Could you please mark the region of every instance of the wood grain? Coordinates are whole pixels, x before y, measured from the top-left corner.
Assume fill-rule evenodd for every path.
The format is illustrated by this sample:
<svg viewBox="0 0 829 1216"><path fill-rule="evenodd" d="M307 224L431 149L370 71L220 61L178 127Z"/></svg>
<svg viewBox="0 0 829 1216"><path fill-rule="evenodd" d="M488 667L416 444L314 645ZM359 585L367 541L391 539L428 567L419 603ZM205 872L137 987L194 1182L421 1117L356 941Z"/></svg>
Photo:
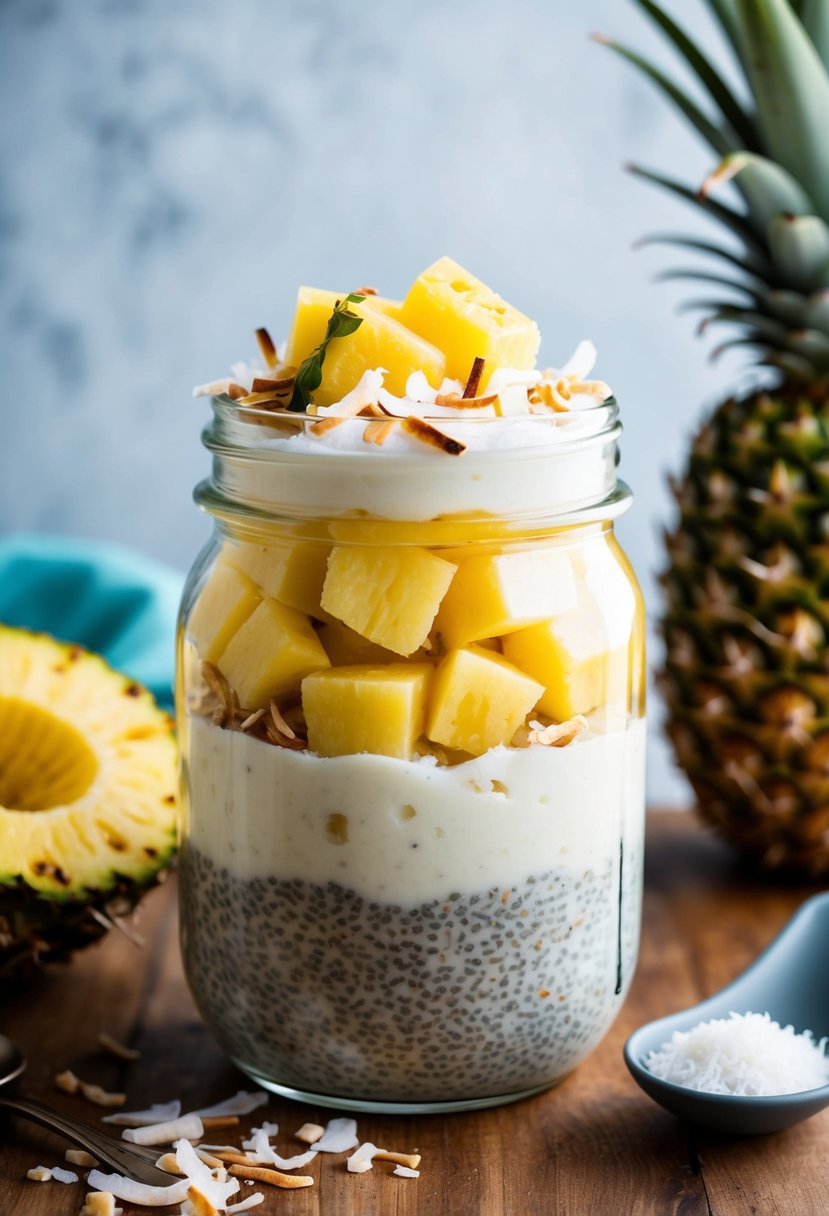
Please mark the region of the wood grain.
<svg viewBox="0 0 829 1216"><path fill-rule="evenodd" d="M814 887L776 885L748 874L688 816L656 813L649 820L642 950L634 987L618 1021L600 1048L556 1090L516 1105L473 1114L411 1118L366 1115L359 1119L360 1137L400 1151L422 1151L421 1177L416 1181L393 1177L391 1165L378 1165L365 1175L348 1175L342 1157L327 1156L308 1167L316 1185L304 1190L271 1192L256 1213L302 1216L583 1216L618 1212L628 1216L811 1216L826 1210L829 1191L829 1112L778 1136L734 1141L693 1132L648 1100L627 1076L620 1050L627 1035L644 1021L697 1001L731 979L763 948ZM145 901L142 928L148 944L140 952L118 935L43 977L25 993L2 999L0 1028L28 1051L31 1062L20 1091L94 1122L100 1111L53 1088L53 1074L66 1067L109 1088L126 1088L131 1108L180 1096L186 1105L204 1105L248 1085L204 1030L187 992L179 961L173 881ZM38 1184L24 1180L32 1164L61 1164L66 1144L28 1124L17 1122L3 1127L0 1154L0 1216L76 1216L82 1204L83 1185ZM280 1146L304 1120L324 1121L331 1112L274 1098L266 1115L281 1124ZM122 1062L102 1054L95 1039L102 1028L143 1051L139 1063ZM149 1210L125 1208L128 1216Z"/></svg>

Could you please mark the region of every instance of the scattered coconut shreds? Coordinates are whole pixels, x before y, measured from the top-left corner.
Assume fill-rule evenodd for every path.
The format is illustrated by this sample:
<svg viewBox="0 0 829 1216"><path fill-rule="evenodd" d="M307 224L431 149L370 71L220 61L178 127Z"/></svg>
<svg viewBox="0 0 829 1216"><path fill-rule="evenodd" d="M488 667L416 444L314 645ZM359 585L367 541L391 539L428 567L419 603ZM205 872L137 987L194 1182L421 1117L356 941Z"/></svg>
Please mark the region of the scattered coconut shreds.
<svg viewBox="0 0 829 1216"><path fill-rule="evenodd" d="M407 1154L384 1150L378 1150L375 1154L375 1160L384 1161L397 1164L411 1169L415 1169L419 1166L421 1159L421 1155L417 1153Z"/></svg>
<svg viewBox="0 0 829 1216"><path fill-rule="evenodd" d="M104 1116L102 1122L114 1125L132 1127L144 1127L172 1121L179 1117L182 1105L178 1099L165 1104L155 1104L146 1110L127 1112L120 1111L116 1114Z"/></svg>
<svg viewBox="0 0 829 1216"><path fill-rule="evenodd" d="M325 1128L318 1124L306 1122L294 1133L294 1138L310 1145L317 1143L323 1136L325 1132Z"/></svg>
<svg viewBox="0 0 829 1216"><path fill-rule="evenodd" d="M68 1149L65 1153L65 1160L71 1164L73 1164L88 1168L93 1168L97 1166L98 1162L93 1156L84 1150L76 1149Z"/></svg>
<svg viewBox="0 0 829 1216"><path fill-rule="evenodd" d="M466 444L453 438L435 426L416 416L410 415L402 420L402 428L414 437L423 442L454 456L460 456L468 449Z"/></svg>
<svg viewBox="0 0 829 1216"><path fill-rule="evenodd" d="M171 1143L182 1138L189 1139L202 1139L204 1132L203 1122L198 1115L188 1114L175 1120L134 1128L126 1128L122 1133L122 1138L126 1141L143 1146L150 1146Z"/></svg>
<svg viewBox="0 0 829 1216"><path fill-rule="evenodd" d="M131 1048L120 1042L106 1032L102 1031L97 1036L99 1045L107 1052L115 1057L125 1061L135 1061L141 1059L141 1051Z"/></svg>
<svg viewBox="0 0 829 1216"><path fill-rule="evenodd" d="M111 1192L99 1191L86 1194L84 1206L81 1210L80 1216L119 1216L124 1210L115 1206L115 1197Z"/></svg>
<svg viewBox="0 0 829 1216"><path fill-rule="evenodd" d="M155 1207L162 1207L184 1202L190 1182L185 1178L166 1187L158 1187L140 1183L119 1174L105 1174L98 1170L91 1170L87 1178L88 1185L98 1190L107 1191L116 1197L140 1206Z"/></svg>
<svg viewBox="0 0 829 1216"><path fill-rule="evenodd" d="M38 1182L44 1182L52 1179L52 1170L44 1166L39 1166L31 1168L27 1172L27 1179Z"/></svg>
<svg viewBox="0 0 829 1216"><path fill-rule="evenodd" d="M258 1132L262 1132L267 1136L272 1138L278 1135L279 1129L279 1124L271 1121L265 1121L260 1127L251 1129L252 1136Z"/></svg>
<svg viewBox="0 0 829 1216"><path fill-rule="evenodd" d="M439 406L452 408L457 410L480 409L487 408L491 406L497 410L499 403L499 394L493 394L477 397L460 396L454 392L446 394L438 394L434 403Z"/></svg>
<svg viewBox="0 0 829 1216"><path fill-rule="evenodd" d="M231 1196L239 1191L239 1181L234 1178L228 1179L223 1169L214 1175L212 1171L204 1162L200 1160L193 1147L187 1139L179 1139L174 1146L177 1162L191 1185L195 1185L213 1205L223 1210Z"/></svg>
<svg viewBox="0 0 829 1216"><path fill-rule="evenodd" d="M363 1173L372 1169L372 1164L373 1160L379 1153L377 1146L370 1142L363 1142L348 1159L346 1163L348 1172L355 1173Z"/></svg>
<svg viewBox="0 0 829 1216"><path fill-rule="evenodd" d="M268 331L264 326L256 329L256 338L260 351L265 362L270 369L277 365L277 354L275 346L271 337Z"/></svg>
<svg viewBox="0 0 829 1216"><path fill-rule="evenodd" d="M297 377L293 371L291 374L282 376L276 379L268 378L254 377L251 388L252 394L267 393L277 393L285 392L292 387Z"/></svg>
<svg viewBox="0 0 829 1216"><path fill-rule="evenodd" d="M51 1176L56 1181L65 1184L71 1184L79 1181L79 1175L73 1171L64 1169L56 1166L51 1168Z"/></svg>
<svg viewBox="0 0 829 1216"><path fill-rule="evenodd" d="M251 1091L240 1090L232 1097L208 1107L189 1112L190 1114L197 1115L203 1119L231 1115L245 1116L268 1102L268 1094L263 1090Z"/></svg>
<svg viewBox="0 0 829 1216"><path fill-rule="evenodd" d="M560 724L553 724L544 728L540 723L531 722L526 741L531 745L540 745L561 748L569 744L588 728L588 722L582 715L578 715Z"/></svg>
<svg viewBox="0 0 829 1216"><path fill-rule="evenodd" d="M219 1216L216 1207L194 1186L190 1186L188 1193L188 1202L182 1206L182 1213L186 1212L188 1216Z"/></svg>
<svg viewBox="0 0 829 1216"><path fill-rule="evenodd" d="M336 1153L345 1152L357 1146L358 1142L356 1120L344 1117L332 1119L328 1122L323 1135L314 1143L317 1151Z"/></svg>
<svg viewBox="0 0 829 1216"><path fill-rule="evenodd" d="M237 1204L227 1206L225 1210L228 1214L240 1213L251 1209L257 1206L263 1202L265 1198L264 1192L254 1192Z"/></svg>
<svg viewBox="0 0 829 1216"><path fill-rule="evenodd" d="M268 1165L280 1170L292 1170L303 1167L315 1158L317 1151L315 1147L302 1154L284 1159L270 1144L270 1135L275 1135L278 1130L278 1124L267 1124L263 1127L254 1130L251 1138L243 1141L243 1147L247 1152L247 1156L240 1159L237 1154L228 1154L224 1159L228 1160L233 1156L233 1164ZM267 1131L272 1127L274 1132Z"/></svg>
<svg viewBox="0 0 829 1216"><path fill-rule="evenodd" d="M272 1169L234 1164L230 1167L229 1174L237 1179L243 1178L261 1182L285 1189L297 1189L313 1185L313 1177L306 1175L289 1175Z"/></svg>
<svg viewBox="0 0 829 1216"><path fill-rule="evenodd" d="M239 1125L240 1120L238 1115L224 1115L222 1116L205 1116L202 1120L204 1130L215 1130Z"/></svg>
<svg viewBox="0 0 829 1216"><path fill-rule="evenodd" d="M168 1173L181 1176L182 1172L178 1164L175 1153L169 1152L163 1154L155 1162L156 1168Z"/></svg>
<svg viewBox="0 0 829 1216"><path fill-rule="evenodd" d="M417 1169L398 1164L393 1172L395 1175L410 1178L418 1178L421 1172Z"/></svg>
<svg viewBox="0 0 829 1216"><path fill-rule="evenodd" d="M214 1170L224 1167L224 1163L221 1159L206 1151L200 1146L195 1146L195 1150L198 1157L210 1168Z"/></svg>
<svg viewBox="0 0 829 1216"><path fill-rule="evenodd" d="M122 1106L126 1100L126 1095L122 1093L114 1093L106 1091L100 1086L82 1081L70 1070L66 1070L55 1077L55 1085L60 1089L70 1094L75 1094L79 1092L89 1101L97 1105L105 1107L115 1107Z"/></svg>
<svg viewBox="0 0 829 1216"><path fill-rule="evenodd" d="M477 356L474 360L468 379L463 392L463 398L467 399L476 397L485 366L485 358Z"/></svg>
<svg viewBox="0 0 829 1216"><path fill-rule="evenodd" d="M374 420L368 423L364 429L362 438L363 442L378 445L384 444L386 440L395 428L395 419L387 418L382 420Z"/></svg>

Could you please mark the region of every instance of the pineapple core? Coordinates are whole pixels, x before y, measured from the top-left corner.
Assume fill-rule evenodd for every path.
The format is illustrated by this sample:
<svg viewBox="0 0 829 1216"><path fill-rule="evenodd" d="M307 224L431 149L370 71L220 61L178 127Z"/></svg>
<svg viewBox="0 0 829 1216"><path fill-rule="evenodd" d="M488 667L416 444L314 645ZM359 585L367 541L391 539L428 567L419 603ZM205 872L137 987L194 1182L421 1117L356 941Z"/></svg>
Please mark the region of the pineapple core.
<svg viewBox="0 0 829 1216"><path fill-rule="evenodd" d="M354 547L334 547L331 553L321 601L322 608L365 638L399 655L409 656L425 642L439 607L456 571L455 565L419 548Z"/></svg>
<svg viewBox="0 0 829 1216"><path fill-rule="evenodd" d="M247 576L230 564L224 552L217 561L199 597L188 624L188 630L197 648L201 659L215 664L232 637L251 615L262 599L256 587Z"/></svg>
<svg viewBox="0 0 829 1216"><path fill-rule="evenodd" d="M416 333L440 347L446 354L446 375L465 383L477 356L486 360L482 389L496 367L527 369L534 367L540 342L540 333L535 323L510 305L483 283L450 258L444 257L425 270L416 280L404 300L402 314L403 323Z"/></svg>
<svg viewBox="0 0 829 1216"><path fill-rule="evenodd" d="M544 686L492 652L475 646L450 652L436 670L426 728L427 737L437 743L478 756L495 746L508 744L544 691Z"/></svg>
<svg viewBox="0 0 829 1216"><path fill-rule="evenodd" d="M410 758L416 741L423 733L427 689L432 672L431 664L397 664L378 667L361 665L327 670L306 677L302 684L302 703L308 731L309 747L320 756L336 756L366 752L406 759Z"/></svg>
<svg viewBox="0 0 829 1216"><path fill-rule="evenodd" d="M332 340L326 349L320 386L313 393L315 403L326 406L340 400L355 387L366 369L385 368L384 387L395 395L404 396L409 374L421 370L433 387L439 387L445 373L445 358L442 351L394 318L394 301L378 301L373 297L366 297L363 303L349 306L363 318L362 323L351 335ZM296 367L320 345L336 301L343 298L332 292L304 287L299 292L296 312L286 354L286 361Z"/></svg>
<svg viewBox="0 0 829 1216"><path fill-rule="evenodd" d="M302 678L310 673L329 666L329 660L315 632L304 615L267 597L234 636L219 660L219 668L237 693L241 706L250 709L267 707L271 699L298 692Z"/></svg>
<svg viewBox="0 0 829 1216"><path fill-rule="evenodd" d="M462 561L438 614L435 627L446 647L452 649L474 642L507 634L574 609L577 602L576 584L570 561L566 554L548 550L477 556Z"/></svg>
<svg viewBox="0 0 829 1216"><path fill-rule="evenodd" d="M262 593L293 609L311 616L320 616L320 599L325 578L329 546L300 543L269 546L243 543L227 548L227 560L244 573L258 586Z"/></svg>

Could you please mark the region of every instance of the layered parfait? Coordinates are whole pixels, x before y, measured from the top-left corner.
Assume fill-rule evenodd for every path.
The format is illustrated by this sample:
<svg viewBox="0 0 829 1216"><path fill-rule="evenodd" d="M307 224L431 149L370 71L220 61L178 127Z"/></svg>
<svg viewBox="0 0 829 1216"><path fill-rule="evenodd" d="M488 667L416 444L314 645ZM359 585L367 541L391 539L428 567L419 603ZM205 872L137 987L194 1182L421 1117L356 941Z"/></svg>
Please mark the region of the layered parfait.
<svg viewBox="0 0 829 1216"><path fill-rule="evenodd" d="M183 953L189 982L207 1023L241 1068L271 1088L355 1104L438 1105L490 1100L546 1086L563 1077L603 1036L623 1000L635 962L640 908L644 748L641 599L611 527L627 496L615 481L616 407L607 385L590 377L594 352L586 342L563 368L537 369L538 327L452 260L445 257L420 274L403 300L301 288L287 346L279 352L260 330L261 366L238 365L230 378L197 389L213 397L215 473L198 495L217 520L217 538L190 578L180 641L179 715L187 790L181 860Z"/></svg>

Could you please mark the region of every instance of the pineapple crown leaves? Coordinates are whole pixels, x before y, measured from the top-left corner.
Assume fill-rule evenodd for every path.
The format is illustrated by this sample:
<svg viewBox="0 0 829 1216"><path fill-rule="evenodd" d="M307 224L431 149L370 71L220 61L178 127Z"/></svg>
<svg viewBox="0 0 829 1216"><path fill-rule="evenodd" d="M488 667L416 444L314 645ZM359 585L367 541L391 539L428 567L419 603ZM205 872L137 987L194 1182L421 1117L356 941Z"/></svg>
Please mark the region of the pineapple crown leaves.
<svg viewBox="0 0 829 1216"><path fill-rule="evenodd" d="M829 137L829 2L825 0L705 0L741 69L748 100L743 102L710 63L703 52L656 0L634 0L678 53L705 99L702 105L658 67L624 45L607 38L598 39L645 74L673 104L719 158L719 164L698 190L637 165L630 171L690 203L728 233L736 245L722 244L682 234L657 234L639 242L676 245L729 264L740 276L679 269L662 278L699 278L746 297L723 296L689 303L707 313L704 325L725 324L742 327L741 337L718 348L718 352L736 344L758 348L760 363L778 367L788 377L810 380L829 378ZM732 206L710 196L728 185L743 203Z"/></svg>

